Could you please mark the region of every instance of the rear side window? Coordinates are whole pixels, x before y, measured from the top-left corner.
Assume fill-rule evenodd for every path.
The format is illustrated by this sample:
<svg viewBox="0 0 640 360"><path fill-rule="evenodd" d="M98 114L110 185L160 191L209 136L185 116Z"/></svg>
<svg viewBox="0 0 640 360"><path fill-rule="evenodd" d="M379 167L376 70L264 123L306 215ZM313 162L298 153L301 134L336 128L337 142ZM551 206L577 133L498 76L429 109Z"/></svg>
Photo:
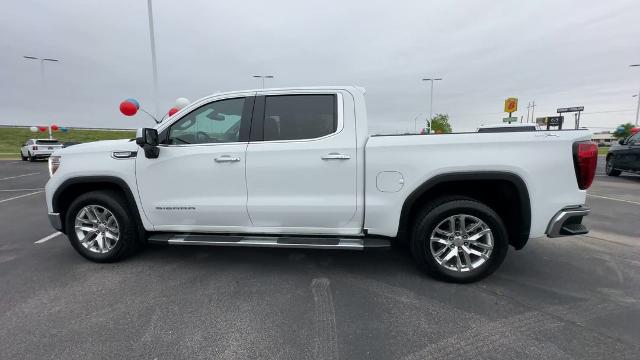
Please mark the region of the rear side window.
<svg viewBox="0 0 640 360"><path fill-rule="evenodd" d="M265 100L265 104L263 128L265 141L276 140L292 140L317 138L334 133L337 128L336 103L335 95L318 94L320 95L289 95L267 96Z"/></svg>
<svg viewBox="0 0 640 360"><path fill-rule="evenodd" d="M41 145L58 145L61 143L57 140L36 140L36 144Z"/></svg>

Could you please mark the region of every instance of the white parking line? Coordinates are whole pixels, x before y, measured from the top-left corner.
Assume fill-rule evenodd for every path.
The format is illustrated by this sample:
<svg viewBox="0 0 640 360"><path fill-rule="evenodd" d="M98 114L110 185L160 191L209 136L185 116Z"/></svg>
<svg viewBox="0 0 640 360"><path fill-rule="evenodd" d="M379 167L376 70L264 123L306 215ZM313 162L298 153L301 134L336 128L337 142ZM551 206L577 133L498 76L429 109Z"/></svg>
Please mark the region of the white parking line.
<svg viewBox="0 0 640 360"><path fill-rule="evenodd" d="M12 200L24 197L41 193L44 191L37 191L35 192L34 192L18 196L6 199L0 200L0 203L6 202Z"/></svg>
<svg viewBox="0 0 640 360"><path fill-rule="evenodd" d="M61 232L56 232L54 233L49 235L35 242L35 244L40 244L45 242L58 236L62 234Z"/></svg>
<svg viewBox="0 0 640 360"><path fill-rule="evenodd" d="M16 192L31 191L44 190L44 188L31 188L29 189L0 189L0 192Z"/></svg>
<svg viewBox="0 0 640 360"><path fill-rule="evenodd" d="M637 202L628 200L613 198L604 196L589 194L586 195L588 196L598 198L622 202L629 203L637 205L640 205L640 202Z"/></svg>
<svg viewBox="0 0 640 360"><path fill-rule="evenodd" d="M34 175L41 174L38 172L34 172L36 173L31 173L20 175L8 177L2 178L0 178L0 181L5 180L17 178L22 177Z"/></svg>

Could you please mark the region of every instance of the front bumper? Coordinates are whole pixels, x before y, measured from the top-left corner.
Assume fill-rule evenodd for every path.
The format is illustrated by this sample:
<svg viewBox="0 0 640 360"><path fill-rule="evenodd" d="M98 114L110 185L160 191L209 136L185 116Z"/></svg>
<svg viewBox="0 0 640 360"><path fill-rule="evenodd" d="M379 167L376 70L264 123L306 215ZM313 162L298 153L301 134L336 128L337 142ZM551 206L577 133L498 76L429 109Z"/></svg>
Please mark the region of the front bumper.
<svg viewBox="0 0 640 360"><path fill-rule="evenodd" d="M54 228L59 231L63 231L62 226L61 218L59 213L55 213L49 212L48 215L49 220L53 228Z"/></svg>
<svg viewBox="0 0 640 360"><path fill-rule="evenodd" d="M547 236L552 238L564 236L579 235L588 233L588 228L582 224L582 218L590 213L590 208L584 205L568 207L558 212L551 220L546 231Z"/></svg>

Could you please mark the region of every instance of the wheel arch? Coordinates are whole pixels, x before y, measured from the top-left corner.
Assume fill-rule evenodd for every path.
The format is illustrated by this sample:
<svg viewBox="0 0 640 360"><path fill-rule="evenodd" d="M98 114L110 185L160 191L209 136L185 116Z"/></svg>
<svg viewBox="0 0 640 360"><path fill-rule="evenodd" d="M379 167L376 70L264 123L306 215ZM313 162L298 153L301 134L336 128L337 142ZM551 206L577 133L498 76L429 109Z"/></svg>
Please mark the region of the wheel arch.
<svg viewBox="0 0 640 360"><path fill-rule="evenodd" d="M52 204L53 212L59 213L63 231L65 228L65 222L67 210L73 201L80 195L91 191L104 190L114 190L120 192L124 197L130 210L134 213L135 218L139 228L144 230L139 208L136 202L132 191L126 181L118 177L112 176L85 176L72 178L65 181L56 189L52 197Z"/></svg>
<svg viewBox="0 0 640 360"><path fill-rule="evenodd" d="M506 224L510 244L516 249L521 249L528 241L531 225L531 210L530 197L526 184L520 176L511 172L493 171L485 172L460 172L441 174L429 179L419 186L406 198L401 211L398 233L398 237L406 240L410 235L415 216L419 213L420 209L434 199L449 195L464 195L475 199L494 209L503 219ZM499 196L510 198L515 201L500 201Z"/></svg>

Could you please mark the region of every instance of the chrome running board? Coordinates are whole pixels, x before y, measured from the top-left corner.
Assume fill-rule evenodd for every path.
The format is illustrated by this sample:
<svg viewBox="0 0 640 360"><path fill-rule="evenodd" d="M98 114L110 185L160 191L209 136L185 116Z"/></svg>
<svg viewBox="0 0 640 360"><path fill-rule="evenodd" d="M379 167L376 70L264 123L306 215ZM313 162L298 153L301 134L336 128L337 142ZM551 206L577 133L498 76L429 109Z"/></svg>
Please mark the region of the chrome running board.
<svg viewBox="0 0 640 360"><path fill-rule="evenodd" d="M162 233L151 235L148 239L149 242L154 243L178 245L229 246L260 247L301 248L330 249L363 250L366 248L384 248L390 246L390 241L382 239L317 237L278 236L238 235L202 234L178 233Z"/></svg>

